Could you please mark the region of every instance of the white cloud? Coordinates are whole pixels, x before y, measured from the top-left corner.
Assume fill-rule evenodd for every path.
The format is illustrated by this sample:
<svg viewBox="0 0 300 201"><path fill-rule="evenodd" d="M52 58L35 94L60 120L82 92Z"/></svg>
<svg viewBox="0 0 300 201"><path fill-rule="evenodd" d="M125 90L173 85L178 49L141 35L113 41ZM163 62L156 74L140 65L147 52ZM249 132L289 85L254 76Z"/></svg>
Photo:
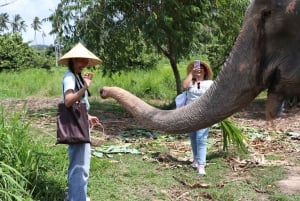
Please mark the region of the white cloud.
<svg viewBox="0 0 300 201"><path fill-rule="evenodd" d="M23 38L24 42L31 41L33 42L30 44L35 44L34 37L34 30L30 27L35 17L39 17L41 20L50 16L53 12L57 6L60 1L61 0L7 0L0 0L0 4L8 2L13 2L8 5L1 8L0 13L8 13L11 20L14 15L19 14L26 23L27 27L26 33L22 33ZM54 36L50 36L49 33L51 30L51 22L44 22L42 25L42 31L37 33L37 39L36 44L53 44ZM43 31L46 35L43 41L42 35Z"/></svg>

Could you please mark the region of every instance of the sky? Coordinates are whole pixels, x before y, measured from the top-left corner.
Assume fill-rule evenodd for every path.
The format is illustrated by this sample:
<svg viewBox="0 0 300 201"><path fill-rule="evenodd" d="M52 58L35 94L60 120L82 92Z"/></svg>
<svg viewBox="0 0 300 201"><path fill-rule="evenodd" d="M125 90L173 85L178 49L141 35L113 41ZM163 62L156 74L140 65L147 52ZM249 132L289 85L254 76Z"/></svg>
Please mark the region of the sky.
<svg viewBox="0 0 300 201"><path fill-rule="evenodd" d="M14 15L19 14L25 22L27 26L26 28L26 32L22 32L23 41L25 42L32 41L30 45L42 44L49 45L54 43L54 35L48 35L51 30L51 22L44 22L41 27L43 27L41 31L36 33L36 41L34 41L34 31L31 26L32 23L35 17L39 17L41 20L50 16L53 12L57 6L60 0L0 0L0 5L11 2L11 4L1 7L0 8L0 13L8 13L10 21ZM43 31L47 36L43 39L42 35Z"/></svg>

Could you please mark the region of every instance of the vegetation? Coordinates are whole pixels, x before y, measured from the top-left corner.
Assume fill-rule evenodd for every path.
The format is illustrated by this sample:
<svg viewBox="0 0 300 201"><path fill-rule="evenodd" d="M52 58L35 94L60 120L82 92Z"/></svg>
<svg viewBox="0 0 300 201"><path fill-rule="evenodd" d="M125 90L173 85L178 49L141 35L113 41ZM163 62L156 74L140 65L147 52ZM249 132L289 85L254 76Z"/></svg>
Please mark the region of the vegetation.
<svg viewBox="0 0 300 201"><path fill-rule="evenodd" d="M44 68L49 69L52 64L54 63L53 58L48 55L47 56L45 51L38 51L30 47L28 43L24 43L22 37L18 33L14 34L8 34L0 35L0 72L5 71L11 72L17 70Z"/></svg>
<svg viewBox="0 0 300 201"><path fill-rule="evenodd" d="M92 157L91 170L91 176L89 182L89 194L94 201L106 200L152 200L156 199L169 200L175 200L181 196L189 200L210 200L206 195L218 200L256 200L258 195L255 189L267 189L267 195L274 200L296 200L300 198L296 195L292 197L283 194L274 186L274 182L282 178L285 173L281 167L258 167L249 169L240 177L234 177L227 161L231 154L236 153L234 147L227 147L227 152L220 151L220 146L215 146L216 142L210 142L208 157L209 165L207 169L208 177L199 178L196 172L191 169L185 161L179 161L171 158L167 160L161 157L170 153L168 144L173 143L178 146L185 137L176 137L165 134L160 134L155 138L145 138L136 132L136 137L131 142L129 138L117 141L108 141L103 145L127 145L142 151L143 155L122 154L118 155L109 155L105 158ZM19 109L12 103L3 105L0 116L1 158L0 170L3 172L0 181L0 200L17 200L18 196L22 200L32 200L55 201L61 200L66 190L66 178L68 162L67 157L67 147L63 145L53 146L55 142L55 124L47 124L51 119L55 119L56 107L47 108L42 110L29 110L26 105ZM30 69L13 73L0 72L0 85L11 90L1 92L1 99L14 98L29 98L33 100L38 97L60 97L60 81L65 68L60 67L49 70L41 69ZM159 71L153 70L146 72L130 72L120 75L116 75L111 78L101 78L101 73L94 69L95 79L91 91L93 95L91 104L94 112L98 110L110 112L116 112L121 115L126 115L119 105L113 101L103 101L98 98L99 87L106 85L121 85L148 100L160 96L143 91L144 83L148 83L148 88L162 81L158 79L165 77L170 73L167 65L162 65ZM222 135L219 127L212 128L212 135ZM174 92L171 90L165 100L170 103L173 99ZM133 80L140 83L140 88L131 87ZM172 89L164 87L165 91ZM150 77L156 79L148 79L146 75ZM224 126L231 123L227 121ZM155 92L155 86L151 93ZM240 157L248 157L246 154ZM139 195L143 192L143 198Z"/></svg>
<svg viewBox="0 0 300 201"><path fill-rule="evenodd" d="M54 26L52 32L59 36L58 40L62 43L67 50L78 41L83 40L88 47L103 58L103 67L105 73L117 72L134 69L150 68L157 61L157 57L155 53L167 59L172 70L175 79L177 94L181 93L181 79L177 64L185 59L199 55L213 55L214 59L213 68L218 69L220 68L214 64L222 65L227 56L240 29L245 10L249 2L248 0L228 1L212 0L198 1L169 0L165 1L138 1L134 0L126 1L121 0L113 1L105 1L101 0L93 1L63 0L49 19Z"/></svg>
<svg viewBox="0 0 300 201"><path fill-rule="evenodd" d="M21 16L18 14L17 14L13 16L9 16L8 13L0 13L0 34L7 34L12 33L10 34L15 34L17 33L21 35L23 31L26 32L28 27L28 26ZM37 16L36 16L33 21L31 25L31 27L35 32L34 41L36 38L36 31L40 31L42 27L42 23L39 17ZM5 2L5 4L0 4L0 7L6 6L14 2ZM9 18L12 17L12 19Z"/></svg>
<svg viewBox="0 0 300 201"><path fill-rule="evenodd" d="M91 89L93 113L100 108L105 112L116 112L123 116L125 112L113 101L104 101L99 99L99 88L104 85L116 85L126 89L147 101L159 100L161 104L154 103L158 107L169 109L174 107L173 101L175 96L180 90L180 74L185 75L185 68L191 57L210 61L216 74L231 48L241 24L242 17L249 0L229 1L225 0L205 1L140 1L62 0L53 15L48 18L53 24L52 34L58 34L54 45L45 50L37 50L22 41L21 34L27 27L20 15L13 16L11 21L6 13L0 14L0 101L8 101L0 107L0 200L11 201L21 200L29 201L33 200L54 201L62 200L66 189L66 179L68 163L66 146L53 146L55 142L55 125L47 122L55 119L56 107L39 110L28 109L26 105L20 108L12 104L13 100L61 96L61 78L65 70L62 66L54 68L54 51L57 60L61 48L68 49L81 39L104 61L102 69L90 68L95 74L95 79ZM256 200L260 195L257 189L263 189L271 200L300 200L299 195L289 196L283 194L274 186L274 182L284 176L285 172L279 167L257 167L249 170L243 176L232 179L233 175L227 161L228 157L237 148L245 152L244 138L229 118L212 129L215 135L224 136L223 151L214 146L218 142L212 142L208 152L209 167L207 171L210 176L199 179L195 171L190 170L186 162L168 158L169 149L168 144L173 142L177 147L182 138L163 134L159 137L149 139L137 136L129 146L143 151L143 155L109 155L105 158L92 157L91 172L89 183L89 194L93 200L225 200ZM43 21L36 17L31 25L35 32L39 32ZM118 144L128 144L128 139L117 141ZM238 147L231 147L232 142L239 142ZM116 142L111 141L104 144L108 146ZM241 135L229 135L237 132Z"/></svg>
<svg viewBox="0 0 300 201"><path fill-rule="evenodd" d="M201 55L201 60L209 60L216 75L227 56L240 29L242 20L249 0L226 1L219 0L191 1L174 0L162 1L121 1L106 1L100 0L94 1L62 0L52 15L45 19L41 19L36 15L31 25L35 33L34 38L36 40L36 33L42 31L42 22L51 21L53 29L50 33L57 36L54 46L47 50L55 51L56 61L60 57L62 48L66 51L78 41L82 41L103 60L103 74L119 73L126 71L152 68L163 57L168 60L173 73L177 94L181 93L181 79L178 65L181 61ZM0 13L0 34L9 34L13 33L20 34L28 27L20 15L15 15L10 21L8 13ZM14 62L4 64L4 69L10 64L10 69L29 67L48 67L49 61L38 58L38 62L16 66ZM0 55L0 59L8 60L12 57L7 58ZM53 55L48 51L46 55ZM17 48L15 55L19 53Z"/></svg>
<svg viewBox="0 0 300 201"><path fill-rule="evenodd" d="M7 111L2 107L0 109L0 135L1 139L0 144L1 148L0 153L0 170L1 174L0 187L0 200L8 200L6 201L21 200L30 200L30 191L25 190L30 184L29 180L36 177L35 173L39 170L38 163L38 157L35 156L33 152L34 147L31 147L30 138L28 135L28 128L29 124L24 122L22 119L22 112L16 112L9 117L6 115Z"/></svg>
<svg viewBox="0 0 300 201"><path fill-rule="evenodd" d="M39 32L41 29L42 22L40 21L39 17L35 17L33 23L32 22L31 26L34 30L34 34L35 32L34 37L35 42L36 40L36 32Z"/></svg>

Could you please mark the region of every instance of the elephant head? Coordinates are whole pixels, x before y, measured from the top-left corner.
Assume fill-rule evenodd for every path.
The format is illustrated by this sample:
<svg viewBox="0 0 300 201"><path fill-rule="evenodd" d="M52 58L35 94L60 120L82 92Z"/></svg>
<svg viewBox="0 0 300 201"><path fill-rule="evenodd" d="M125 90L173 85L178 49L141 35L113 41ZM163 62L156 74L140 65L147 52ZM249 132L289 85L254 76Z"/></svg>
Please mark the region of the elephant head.
<svg viewBox="0 0 300 201"><path fill-rule="evenodd" d="M267 89L268 93L266 107L266 115L268 119L274 118L284 98L300 95L300 0L253 0L247 10L244 20L243 25L232 50L220 73L208 91L198 99L192 103L179 109L173 110L160 110L149 105L129 92L117 87L103 87L100 91L101 98L106 98L111 97L117 100L147 128L164 131L171 133L180 133L187 132L210 126L230 116L253 101L256 96L262 91Z"/></svg>

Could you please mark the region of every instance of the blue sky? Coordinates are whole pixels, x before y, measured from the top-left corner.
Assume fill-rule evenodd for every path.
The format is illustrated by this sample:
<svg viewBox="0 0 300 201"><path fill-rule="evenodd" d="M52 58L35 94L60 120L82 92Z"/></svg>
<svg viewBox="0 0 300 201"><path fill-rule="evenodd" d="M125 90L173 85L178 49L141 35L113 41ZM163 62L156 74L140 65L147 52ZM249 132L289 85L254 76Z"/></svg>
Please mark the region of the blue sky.
<svg viewBox="0 0 300 201"><path fill-rule="evenodd" d="M0 4L11 2L8 6L0 7L0 13L9 13L9 19L11 20L14 15L19 14L26 23L27 27L26 33L23 32L22 35L24 42L32 41L31 45L40 44L44 44L48 45L53 44L54 40L54 35L50 36L49 33L51 30L51 23L42 23L42 30L46 35L43 41L42 32L37 32L37 42L34 41L34 30L30 27L33 21L36 16L41 19L49 17L53 12L57 6L60 0L0 0Z"/></svg>

